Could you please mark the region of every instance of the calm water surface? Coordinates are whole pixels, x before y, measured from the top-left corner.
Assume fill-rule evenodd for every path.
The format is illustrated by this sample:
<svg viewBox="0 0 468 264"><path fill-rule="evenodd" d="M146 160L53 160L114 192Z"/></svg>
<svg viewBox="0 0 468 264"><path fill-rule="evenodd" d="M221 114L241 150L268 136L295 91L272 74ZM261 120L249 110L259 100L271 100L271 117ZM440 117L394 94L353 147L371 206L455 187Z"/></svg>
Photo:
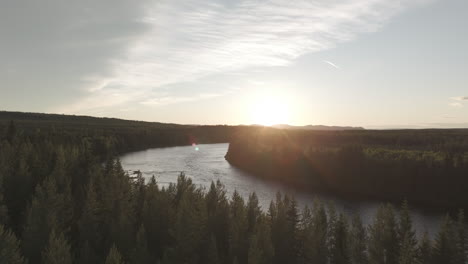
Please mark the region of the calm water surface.
<svg viewBox="0 0 468 264"><path fill-rule="evenodd" d="M334 203L338 210L351 214L355 212L360 214L365 224L372 223L372 218L379 204L378 202L364 202L348 201L334 197L301 192L273 183L260 180L230 165L224 158L229 145L225 144L205 144L194 146L189 146L151 149L126 154L120 157L123 168L129 172L139 170L147 180L154 175L159 185L164 186L175 183L179 174L183 171L196 185L208 189L212 181L220 180L225 186L228 195L232 194L235 189L246 199L250 193L255 192L263 209L267 210L271 200L275 198L277 192L286 193L294 196L301 207L312 204L313 199L317 197L325 202L329 201ZM413 222L419 235L426 230L433 236L441 221L442 215L427 212L413 208Z"/></svg>

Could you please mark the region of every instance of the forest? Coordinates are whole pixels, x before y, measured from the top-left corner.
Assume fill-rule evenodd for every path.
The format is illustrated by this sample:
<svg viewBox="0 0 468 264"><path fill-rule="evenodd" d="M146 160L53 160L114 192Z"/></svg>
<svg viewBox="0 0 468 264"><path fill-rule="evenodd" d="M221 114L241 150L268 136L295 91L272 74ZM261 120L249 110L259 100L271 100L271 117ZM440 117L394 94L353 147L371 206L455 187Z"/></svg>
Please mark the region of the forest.
<svg viewBox="0 0 468 264"><path fill-rule="evenodd" d="M154 124L132 124L119 120L59 121L60 116L42 116L43 120L22 115L23 119L2 120L0 128L0 263L41 263L45 264L90 263L132 263L246 264L359 263L399 263L461 264L467 262L467 252L465 222L463 210L446 216L435 237L423 236L417 237L413 227L408 203L404 201L397 208L391 204L382 204L370 225L364 225L359 216L348 216L337 211L332 204L325 204L318 200L309 208L299 208L295 199L278 193L268 208L260 208L255 192L245 201L237 192L228 197L221 182L212 183L210 188L202 189L194 185L189 178L181 173L177 182L166 188L159 187L154 177L146 182L141 175L130 177L124 171L115 155L148 144L152 146L167 146L177 144L189 144L200 137L213 142L245 133L262 133L262 128L188 127L158 127ZM438 139L428 137L433 143ZM459 142L456 147L465 147ZM216 132L212 135L205 131Z"/></svg>
<svg viewBox="0 0 468 264"><path fill-rule="evenodd" d="M245 130L255 129L247 126L205 125L185 125L127 120L112 118L101 118L86 116L34 113L0 111L0 130L6 130L11 120L13 120L18 131L24 137L34 141L52 141L56 144L71 145L78 145L86 141L97 155L114 155L127 152L157 147L164 147L208 143L222 143L229 142L233 136Z"/></svg>
<svg viewBox="0 0 468 264"><path fill-rule="evenodd" d="M401 203L405 198L412 204L438 210L468 208L468 194L466 190L468 183L468 129L391 130L335 131L301 131L260 129L255 131L240 132L230 143L226 159L232 164L265 179L279 181L307 191L320 191L341 196L346 199L371 199Z"/></svg>

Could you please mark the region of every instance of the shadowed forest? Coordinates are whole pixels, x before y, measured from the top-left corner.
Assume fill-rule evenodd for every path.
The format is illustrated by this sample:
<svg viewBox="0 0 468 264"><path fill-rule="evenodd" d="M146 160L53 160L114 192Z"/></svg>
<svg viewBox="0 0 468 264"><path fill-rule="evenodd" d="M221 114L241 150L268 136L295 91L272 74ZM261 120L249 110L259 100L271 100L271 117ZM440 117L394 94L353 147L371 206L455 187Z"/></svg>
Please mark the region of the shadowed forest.
<svg viewBox="0 0 468 264"><path fill-rule="evenodd" d="M464 129L425 130L343 131L302 131L262 129L239 133L230 143L226 159L232 164L265 179L279 181L307 191L319 191L336 194L348 199L375 199L383 201L392 201L400 203L406 198L410 203L430 208L447 209L468 208L468 194L465 189L468 184L468 130Z"/></svg>
<svg viewBox="0 0 468 264"><path fill-rule="evenodd" d="M433 168L436 173L427 175L429 181L437 175L458 181L466 171L467 136L465 130L431 131L404 131L288 132L272 129L265 136L263 128L212 126L200 127L54 115L1 113L0 117L0 263L205 263L235 264L301 263L399 263L461 264L467 261L466 231L463 210L452 216L447 215L434 239L427 235L417 238L412 225L408 204L404 201L399 208L384 203L376 213L372 224L365 227L358 216L349 217L336 211L332 204L325 204L317 200L311 208L299 208L294 198L279 194L269 207L261 210L255 192L246 200L236 193L228 198L221 182L213 183L209 189L199 189L186 176L180 175L177 183L161 189L154 178L146 183L141 175L129 177L115 158L117 154L136 149L190 144L194 142L221 142L232 141L228 156L231 161L241 152L258 163L260 175L266 178L264 170L266 162L278 169L291 168L290 179L297 177L295 167L300 159L297 153L306 153L326 165L324 156L339 160L337 170L349 165L349 174L330 174L330 177L353 177L358 164L364 165L362 183L373 166L387 164L376 177L390 177L414 167L423 174ZM413 173L407 171L405 175L386 184L391 188ZM279 152L289 159L275 160ZM363 163L363 156L374 162ZM291 150L284 144L290 140ZM256 160L257 155L263 155L264 159ZM242 142L250 135L248 142Z"/></svg>

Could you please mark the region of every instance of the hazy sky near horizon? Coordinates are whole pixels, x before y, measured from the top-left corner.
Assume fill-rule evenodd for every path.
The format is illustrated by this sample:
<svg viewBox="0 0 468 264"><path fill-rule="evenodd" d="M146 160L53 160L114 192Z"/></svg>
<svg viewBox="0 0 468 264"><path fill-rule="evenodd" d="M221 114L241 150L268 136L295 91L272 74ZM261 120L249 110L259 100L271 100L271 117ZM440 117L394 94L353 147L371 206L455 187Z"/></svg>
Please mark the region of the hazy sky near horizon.
<svg viewBox="0 0 468 264"><path fill-rule="evenodd" d="M0 110L78 114L142 120L191 124L249 124L258 122L363 126L369 128L468 127L468 1L464 0L211 0L102 0L66 1L2 0L0 4Z"/></svg>

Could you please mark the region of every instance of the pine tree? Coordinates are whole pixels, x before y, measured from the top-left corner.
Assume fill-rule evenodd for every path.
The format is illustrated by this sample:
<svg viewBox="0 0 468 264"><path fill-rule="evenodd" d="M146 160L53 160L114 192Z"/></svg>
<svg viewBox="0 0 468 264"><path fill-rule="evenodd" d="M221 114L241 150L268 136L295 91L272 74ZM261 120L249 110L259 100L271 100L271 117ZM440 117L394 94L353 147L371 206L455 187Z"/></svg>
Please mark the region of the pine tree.
<svg viewBox="0 0 468 264"><path fill-rule="evenodd" d="M72 262L71 250L70 246L68 242L62 233L56 234L55 230L52 230L47 247L45 249L42 254L42 264L71 264Z"/></svg>
<svg viewBox="0 0 468 264"><path fill-rule="evenodd" d="M224 185L218 180L215 185L213 181L210 188L205 197L208 216L208 232L215 236L218 253L218 259L223 262L227 256L229 251L229 234L225 231L229 229L230 222L229 215L229 204L226 197L226 191Z"/></svg>
<svg viewBox="0 0 468 264"><path fill-rule="evenodd" d="M100 227L105 224L101 222L101 208L95 188L95 179L91 178L87 187L86 188L86 194L81 216L78 222L79 239L82 251L80 254L81 263L91 263L96 260L97 256L104 258L106 253L104 248L103 228Z"/></svg>
<svg viewBox="0 0 468 264"><path fill-rule="evenodd" d="M10 152L11 148L9 144L5 142L5 143L0 141L0 225L4 225L8 223L9 219L8 210L4 195L5 192L4 185L5 174L6 175L11 173L11 162L12 156Z"/></svg>
<svg viewBox="0 0 468 264"><path fill-rule="evenodd" d="M230 215L231 223L229 227L229 232L230 258L234 260L235 258L240 263L247 263L247 253L248 247L247 234L247 223L246 210L243 198L239 194L235 189L230 204Z"/></svg>
<svg viewBox="0 0 468 264"><path fill-rule="evenodd" d="M457 217L457 222L455 227L456 229L456 257L457 255L456 263L459 264L465 264L467 260L467 249L466 232L465 227L466 223L465 222L464 211L460 210Z"/></svg>
<svg viewBox="0 0 468 264"><path fill-rule="evenodd" d="M410 214L409 207L407 201L405 200L402 205L400 212L399 229L398 228L399 234L399 264L409 264L416 263L418 255L417 248L417 241L414 229L413 231L412 220Z"/></svg>
<svg viewBox="0 0 468 264"><path fill-rule="evenodd" d="M33 184L32 174L27 160L29 152L29 147L24 144L26 146L21 147L17 154L15 153L17 156L14 167L4 178L4 198L7 205L10 221L13 225L11 226L16 233L21 229L19 225L22 221L21 221L24 216L24 212L27 205L27 202L30 198L32 192Z"/></svg>
<svg viewBox="0 0 468 264"><path fill-rule="evenodd" d="M418 263L419 258L414 244L412 240L411 240L409 236L404 236L401 244L399 256L398 261L399 264L414 264Z"/></svg>
<svg viewBox="0 0 468 264"><path fill-rule="evenodd" d="M114 244L109 251L109 252L106 259L105 264L125 264L125 263L121 255L115 245L116 244Z"/></svg>
<svg viewBox="0 0 468 264"><path fill-rule="evenodd" d="M145 227L148 244L148 248L151 249L150 254L155 258L163 258L163 249L173 240L170 232L173 228L172 226L175 221L175 207L173 204L172 198L167 190L159 190L154 177L153 176L148 184L147 184L145 192L145 198L142 211L142 222Z"/></svg>
<svg viewBox="0 0 468 264"><path fill-rule="evenodd" d="M264 216L261 216L254 234L250 238L248 254L247 261L246 263L251 264L269 264L273 262L274 258L274 250L273 245L271 239L271 232L267 220Z"/></svg>
<svg viewBox="0 0 468 264"><path fill-rule="evenodd" d="M248 252L248 258L247 264L259 264L263 263L262 254L262 252L260 248L259 248L257 236L255 235L253 235L250 240L250 244Z"/></svg>
<svg viewBox="0 0 468 264"><path fill-rule="evenodd" d="M350 232L349 238L350 248L350 262L353 264L368 264L367 243L368 238L367 235L366 230L359 215L355 214L353 217Z"/></svg>
<svg viewBox="0 0 468 264"><path fill-rule="evenodd" d="M146 235L146 231L143 225L139 228L136 239L136 243L133 251L130 263L137 264L148 264L152 262L151 260L152 260L148 250Z"/></svg>
<svg viewBox="0 0 468 264"><path fill-rule="evenodd" d="M72 207L68 200L61 194L57 192L57 186L54 178L48 177L43 184L38 186L27 213L27 218L25 228L23 235L23 246L25 254L31 261L39 260L41 257L41 253L49 238L50 232L54 229L58 232L67 232L69 228L69 224L72 216L71 211Z"/></svg>
<svg viewBox="0 0 468 264"><path fill-rule="evenodd" d="M291 259L292 247L292 238L293 234L289 233L290 229L288 221L288 213L289 201L287 197L283 200L281 193L277 193L276 202L274 206L275 212L270 212L272 239L275 255L274 263L284 263L290 260L293 261L295 259Z"/></svg>
<svg viewBox="0 0 468 264"><path fill-rule="evenodd" d="M332 237L331 241L334 241L330 248L330 264L346 264L350 263L349 250L349 240L348 235L349 237L348 223L346 218L341 212L336 221L333 222L333 227L331 228L331 232L330 236Z"/></svg>
<svg viewBox="0 0 468 264"><path fill-rule="evenodd" d="M216 239L213 235L210 238L208 247L207 252L207 258L205 262L203 263L210 264L216 264L220 263L219 260L218 249Z"/></svg>
<svg viewBox="0 0 468 264"><path fill-rule="evenodd" d="M284 198L285 200L286 212L287 228L288 236L286 237L289 248L289 263L293 264L297 262L297 257L299 249L298 235L299 219L299 215L297 207L297 202L294 197L290 198L286 194Z"/></svg>
<svg viewBox="0 0 468 264"><path fill-rule="evenodd" d="M258 201L258 197L254 191L249 197L247 204L247 227L248 225L247 232L249 233L253 233L254 229L255 231L256 224L261 213Z"/></svg>
<svg viewBox="0 0 468 264"><path fill-rule="evenodd" d="M398 263L398 240L397 227L393 207L390 205L383 205L379 207L374 218L374 222L369 228L369 246L368 244L369 252L369 260L371 264L390 263Z"/></svg>
<svg viewBox="0 0 468 264"><path fill-rule="evenodd" d="M3 178L1 174L0 175L0 225L4 225L8 223L9 218L8 214L8 210L4 200L3 197Z"/></svg>
<svg viewBox="0 0 468 264"><path fill-rule="evenodd" d="M135 202L136 202L133 191L133 187L131 182L123 170L119 161L118 160L113 162L113 164L109 164L110 168L106 168L107 172L104 173L104 182L99 183L100 186L99 191L102 198L103 223L108 224L102 227L107 228L108 236L108 242L113 242L120 250L123 256L129 256L134 243L135 233L136 233L135 226L136 226L135 219Z"/></svg>
<svg viewBox="0 0 468 264"><path fill-rule="evenodd" d="M328 223L326 211L323 205L319 200L315 199L313 203L312 214L309 220L307 215L305 219L303 216L302 225L304 229L301 239L301 252L299 260L299 264L300 263L328 264L328 253L327 244L324 242L327 241L327 237Z"/></svg>
<svg viewBox="0 0 468 264"><path fill-rule="evenodd" d="M303 209L301 213L299 225L298 230L299 228L298 237L298 263L301 264L306 262L305 257L307 254L306 250L306 246L308 235L307 237L306 232L311 224L312 215L310 210L308 206L306 205Z"/></svg>
<svg viewBox="0 0 468 264"><path fill-rule="evenodd" d="M6 131L5 137L8 142L11 143L13 142L17 135L17 131L16 126L13 120L11 120Z"/></svg>
<svg viewBox="0 0 468 264"><path fill-rule="evenodd" d="M455 236L453 222L448 214L444 219L444 220L437 234L434 242L433 253L432 260L433 258L433 264L455 264L456 262L457 254L456 256L457 250L456 240Z"/></svg>
<svg viewBox="0 0 468 264"><path fill-rule="evenodd" d="M328 210L328 219L327 234L327 238L326 242L329 261L329 262L333 264L335 260L334 256L335 252L336 243L335 238L336 240L335 233L336 224L338 217L337 219L337 214L335 206L333 202L331 202L327 204Z"/></svg>
<svg viewBox="0 0 468 264"><path fill-rule="evenodd" d="M206 231L207 217L206 203L203 199L203 195L194 191L186 191L182 196L179 203L173 232L175 246L173 255L169 256L173 263L197 263L203 255L201 253L206 253L206 249L202 251L203 242L207 242L209 238Z"/></svg>
<svg viewBox="0 0 468 264"><path fill-rule="evenodd" d="M20 243L12 231L6 230L4 226L0 223L0 263L17 264L25 264L27 263L21 254L20 247Z"/></svg>
<svg viewBox="0 0 468 264"><path fill-rule="evenodd" d="M81 246L79 249L79 253L77 263L80 264L95 264L99 263L97 253L95 253L96 249L91 249L91 248L88 241L85 241Z"/></svg>
<svg viewBox="0 0 468 264"><path fill-rule="evenodd" d="M418 246L419 256L419 263L424 264L426 264L431 263L432 257L432 245L431 241L427 232L424 232L423 236L420 241L419 248Z"/></svg>

